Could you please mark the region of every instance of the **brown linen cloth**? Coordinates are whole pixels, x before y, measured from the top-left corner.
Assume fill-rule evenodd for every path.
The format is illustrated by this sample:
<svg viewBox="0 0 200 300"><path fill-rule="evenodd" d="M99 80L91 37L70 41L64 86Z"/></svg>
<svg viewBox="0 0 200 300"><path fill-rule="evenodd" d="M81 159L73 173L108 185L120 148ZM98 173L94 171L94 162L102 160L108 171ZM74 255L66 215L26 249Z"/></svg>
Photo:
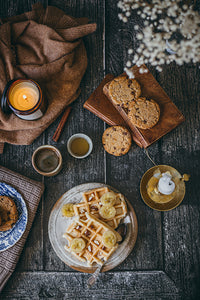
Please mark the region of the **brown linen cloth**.
<svg viewBox="0 0 200 300"><path fill-rule="evenodd" d="M35 4L32 11L14 17L8 18L4 24L0 26L0 98L2 94L6 84L10 79L25 78L30 78L39 83L48 102L48 108L44 116L40 119L33 121L28 121L20 119L13 114L8 115L3 113L0 108L0 143L5 142L15 144L27 145L32 143L34 139L42 133L59 115L63 111L65 107L77 98L80 92L79 85L87 66L87 56L85 47L81 38L96 30L96 24L87 24L88 20L86 18L76 19L67 15L61 10L55 7L48 6L45 10L41 4Z"/></svg>
<svg viewBox="0 0 200 300"><path fill-rule="evenodd" d="M17 263L22 250L33 222L38 205L42 194L44 190L44 186L42 183L32 180L5 168L0 166L0 181L10 185L14 187L22 196L26 204L28 212L28 220L26 229L20 240L14 245L10 248L0 253L0 292L13 272Z"/></svg>

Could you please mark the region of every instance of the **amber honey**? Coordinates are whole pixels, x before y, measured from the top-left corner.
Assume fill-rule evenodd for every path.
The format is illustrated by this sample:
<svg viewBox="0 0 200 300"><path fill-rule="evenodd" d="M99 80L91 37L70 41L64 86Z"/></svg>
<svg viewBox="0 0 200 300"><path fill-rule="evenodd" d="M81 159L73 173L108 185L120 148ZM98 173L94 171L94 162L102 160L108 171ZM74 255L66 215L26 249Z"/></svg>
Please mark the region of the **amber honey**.
<svg viewBox="0 0 200 300"><path fill-rule="evenodd" d="M87 154L89 150L89 145L87 141L86 140L86 139L79 137L78 137L73 140L72 140L70 148L71 148L71 152L76 155L79 156L83 156Z"/></svg>

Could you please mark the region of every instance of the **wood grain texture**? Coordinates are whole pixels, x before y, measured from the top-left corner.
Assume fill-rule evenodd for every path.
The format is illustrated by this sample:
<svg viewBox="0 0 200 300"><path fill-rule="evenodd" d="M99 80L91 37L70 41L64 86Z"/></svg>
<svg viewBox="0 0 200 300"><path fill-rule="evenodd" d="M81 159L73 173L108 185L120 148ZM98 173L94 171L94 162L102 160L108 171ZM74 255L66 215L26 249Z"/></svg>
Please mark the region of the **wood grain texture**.
<svg viewBox="0 0 200 300"><path fill-rule="evenodd" d="M63 156L63 170L55 177L45 179L46 192L45 197L44 234L44 260L45 270L55 270L59 271L71 269L63 263L55 254L50 244L48 237L47 228L49 216L52 207L62 194L76 185L88 182L104 182L104 154L103 147L99 138L100 133L103 132L104 125L102 121L97 118L85 109L82 108L85 101L100 82L101 80L101 72L103 78L103 41L103 22L104 8L100 1L85 1L87 2L73 1L67 3L70 5L70 12L69 7L63 8L66 12L74 16L79 17L87 16L92 21L98 23L98 27L97 32L84 39L85 44L88 56L88 67L85 75L82 81L81 86L82 91L80 96L73 105L71 114L70 115L64 131L59 139L59 143L55 144L52 140L52 130L56 126L57 120L46 132L46 143L55 145L60 149ZM71 157L67 150L67 141L70 136L76 133L84 133L90 136L93 142L94 147L90 156L82 160ZM51 1L48 3L62 8L61 1ZM93 75L98 73L98 76Z"/></svg>
<svg viewBox="0 0 200 300"><path fill-rule="evenodd" d="M162 252L162 239L161 214L156 213L144 205L140 198L139 189L140 180L143 174L151 165L141 149L134 144L129 152L124 156L117 158L108 154L107 157L107 183L119 189L129 200L135 209L138 220L138 239L134 250L124 263L118 267L122 270L125 269L155 269L163 267ZM106 18L108 22L106 25L106 48L109 54L106 58L106 72L116 75L123 73L123 68L126 64L127 56L125 52L134 42L134 35L132 29L135 23L131 22L125 26L122 22L119 21L117 15L118 11L114 1L108 1L106 10L107 14ZM150 147L150 154L152 151L157 152L158 144L155 144ZM119 65L115 63L119 61Z"/></svg>
<svg viewBox="0 0 200 300"><path fill-rule="evenodd" d="M90 275L89 274L58 272L35 272L32 274L26 272L20 273L16 272L7 286L7 293L2 293L2 299L65 299L80 300L91 299L105 300L126 299L150 299L154 300L159 299L168 300L172 299L177 300L181 300L181 294L172 281L164 272L160 271L151 272L150 270L145 272L113 272L101 274L95 286L90 289L87 288L87 281Z"/></svg>
<svg viewBox="0 0 200 300"><path fill-rule="evenodd" d="M29 235L24 248L17 267L18 270L41 270L43 267L43 241L41 237L43 233L43 222L42 218L43 214L42 207L43 198L39 205L38 210ZM38 181L42 180L42 177L33 170L31 162L31 157L34 150L44 142L44 134L42 134L32 145L28 146L21 146L11 145L5 144L4 153L0 157L0 164L4 166L22 174ZM16 15L31 10L31 5L38 1L27 1L0 1L0 18L4 18ZM45 7L48 1L42 0L41 2ZM40 233L38 236L38 232Z"/></svg>
<svg viewBox="0 0 200 300"><path fill-rule="evenodd" d="M52 137L60 121L60 116L31 146L17 146L5 145L4 154L0 156L0 164L34 179L44 181L46 189L26 244L16 270L1 295L1 299L113 299L193 299L200 299L200 203L199 190L200 148L199 135L200 113L200 87L199 83L200 73L198 66L188 65L180 67L174 64L164 67L161 73L156 72L151 66L147 66L159 83L187 119L183 124L154 144L148 150L150 155L157 164L168 164L176 168L181 174L186 173L191 174L191 179L186 185L186 195L181 205L172 211L163 213L154 211L145 205L140 196L139 185L141 177L152 164L143 151L137 146L133 144L128 154L121 157L114 157L104 152L101 142L102 133L106 127L101 120L91 113L83 108L83 104L100 83L106 73L111 73L116 76L122 73L127 60L127 48L136 48L137 44L133 28L135 24L141 25L140 17L134 12L128 24L119 21L117 16L119 12L115 0L42 0L43 5L54 5L69 14L76 17L87 17L98 24L97 32L84 39L88 56L88 68L81 84L82 92L79 98L73 105L73 109L58 143L52 142ZM96 284L91 290L87 290L86 283L89 275L75 272L60 261L54 252L49 242L47 230L49 215L52 207L58 198L66 191L72 187L79 184L93 181L106 183L118 189L128 198L135 210L138 221L138 238L133 251L125 261L112 272L101 274ZM50 144L56 146L61 151L63 158L63 169L57 176L50 178L43 178L35 172L31 165L31 154L41 144ZM77 132L87 133L92 138L94 145L94 150L88 158L81 160L76 160L69 155L66 148L68 137ZM31 5L38 0L0 0L0 18L15 15L31 9Z"/></svg>
<svg viewBox="0 0 200 300"><path fill-rule="evenodd" d="M200 230L199 183L200 156L199 145L200 101L200 88L198 82L200 75L200 71L198 67L188 65L184 67L170 66L163 71L159 76L163 85L166 82L169 93L175 103L181 110L185 116L186 120L181 127L178 128L167 137L163 137L161 151L162 161L177 168L181 174L186 173L191 174L191 180L186 185L186 195L181 205L176 209L163 215L163 226L165 269L168 275L173 278L178 287L182 287L185 299L198 299L200 295L200 261L199 256L200 242L199 238L200 234ZM179 81L177 85L177 77Z"/></svg>
<svg viewBox="0 0 200 300"><path fill-rule="evenodd" d="M179 213L183 208L188 195L191 195L190 203L197 202L199 198L197 194L198 186L199 162L196 161L199 156L199 146L197 140L197 132L199 132L199 71L198 67L192 66L177 67L176 65L164 66L163 72L159 73L155 72L153 74L163 88L172 100L183 113L186 118L186 123L177 128L154 145L149 148L149 152L153 159L158 163L172 165L181 172L192 173L193 180L186 187L187 193L182 205L170 213L164 213L154 212L143 205L139 193L139 182L143 173L151 166L149 161L145 158L143 153L137 149L131 151L124 157L117 161L115 157L107 157L107 182L112 185L117 185L130 200L135 209L138 217L139 230L138 239L135 250L137 255L131 254L132 262L128 265L132 267L135 263L134 258L136 256L140 263L143 262L143 267L152 265L153 269L159 267L165 269L177 285L183 289L184 299L191 297L195 299L200 293L198 285L200 272L198 255L199 251L199 237L195 240L191 237L187 244L186 235L181 239L185 247L181 256L176 251L179 246L179 235L182 231L179 226ZM106 56L106 72L112 72L117 75L123 72L121 61L125 65L128 55L123 56L124 49L135 48L136 42L133 29L134 25L138 23L138 16L134 14L127 26L117 20L117 9L113 1L108 1L107 6L106 48L109 55ZM195 238L200 229L199 224L199 207L195 212L194 216L194 207L188 207L184 210L187 216L191 214L194 225L192 225L188 217L186 223L183 214L180 223L185 225L184 232L195 232ZM192 247L194 256L189 258L189 248ZM174 215L175 220L170 218L171 214ZM170 226L166 230L166 223ZM194 268L194 260L197 266ZM136 263L136 269L140 265ZM172 226L175 221L176 227ZM194 249L190 244L195 245ZM128 262L129 257L124 263ZM138 257L143 254L143 257Z"/></svg>

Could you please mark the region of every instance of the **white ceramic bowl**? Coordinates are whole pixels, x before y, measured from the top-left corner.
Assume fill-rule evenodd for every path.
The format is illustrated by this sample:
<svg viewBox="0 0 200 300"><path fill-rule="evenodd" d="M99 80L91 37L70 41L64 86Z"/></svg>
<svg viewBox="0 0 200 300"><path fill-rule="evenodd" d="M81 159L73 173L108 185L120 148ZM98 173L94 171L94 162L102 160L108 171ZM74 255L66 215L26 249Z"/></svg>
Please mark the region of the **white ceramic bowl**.
<svg viewBox="0 0 200 300"><path fill-rule="evenodd" d="M90 137L86 135L81 133L79 133L72 135L68 140L67 145L68 153L69 151L70 155L74 157L79 159L86 158L92 151L93 147L93 143ZM88 143L89 147L88 151L85 155L81 156L79 156L75 154L71 151L71 144L73 140L78 139L76 138L81 138L85 139Z"/></svg>

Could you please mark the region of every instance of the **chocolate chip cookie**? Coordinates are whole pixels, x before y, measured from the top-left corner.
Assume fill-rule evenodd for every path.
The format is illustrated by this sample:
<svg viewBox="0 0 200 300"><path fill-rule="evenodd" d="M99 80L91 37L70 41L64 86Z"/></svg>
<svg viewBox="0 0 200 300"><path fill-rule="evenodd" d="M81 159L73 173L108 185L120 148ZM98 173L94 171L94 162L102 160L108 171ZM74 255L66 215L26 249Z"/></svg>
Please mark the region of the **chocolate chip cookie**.
<svg viewBox="0 0 200 300"><path fill-rule="evenodd" d="M128 108L128 117L133 124L137 127L143 129L147 129L151 128L156 125L159 120L160 114L160 110L159 106L154 100L145 98L146 97L141 97L130 103L130 104Z"/></svg>
<svg viewBox="0 0 200 300"><path fill-rule="evenodd" d="M102 138L102 142L105 150L109 153L115 156L120 156L126 154L129 150L131 146L131 135L129 131L124 127L120 126L114 126L107 128L104 132Z"/></svg>
<svg viewBox="0 0 200 300"><path fill-rule="evenodd" d="M129 79L128 76L124 75L120 75L111 81L108 87L108 92L110 97L114 104L119 105L122 107L126 108L130 102L136 99L140 96L141 93L141 89L139 83L134 79Z"/></svg>
<svg viewBox="0 0 200 300"><path fill-rule="evenodd" d="M18 217L18 213L16 205L13 199L10 198L6 196L0 196L0 231L5 231L11 229L13 226L17 221Z"/></svg>

